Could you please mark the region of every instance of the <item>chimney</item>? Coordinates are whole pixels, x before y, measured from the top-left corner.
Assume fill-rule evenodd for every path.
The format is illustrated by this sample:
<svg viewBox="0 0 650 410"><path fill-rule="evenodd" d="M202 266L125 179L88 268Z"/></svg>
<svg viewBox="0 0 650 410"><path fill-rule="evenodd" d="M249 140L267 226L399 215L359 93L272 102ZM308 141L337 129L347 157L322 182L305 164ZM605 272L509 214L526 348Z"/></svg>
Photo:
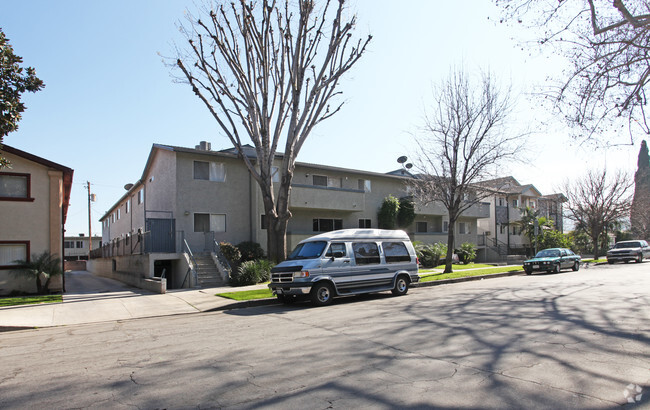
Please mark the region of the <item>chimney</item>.
<svg viewBox="0 0 650 410"><path fill-rule="evenodd" d="M195 146L195 149L205 151L210 151L211 149L211 143L206 141L200 141L200 144Z"/></svg>

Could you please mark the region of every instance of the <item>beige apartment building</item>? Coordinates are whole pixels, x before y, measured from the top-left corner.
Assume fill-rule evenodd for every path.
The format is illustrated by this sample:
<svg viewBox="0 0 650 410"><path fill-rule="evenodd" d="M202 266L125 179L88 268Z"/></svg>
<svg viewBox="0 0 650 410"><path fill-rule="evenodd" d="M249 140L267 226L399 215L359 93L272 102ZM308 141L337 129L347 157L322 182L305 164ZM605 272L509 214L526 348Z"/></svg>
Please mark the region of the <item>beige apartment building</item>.
<svg viewBox="0 0 650 410"><path fill-rule="evenodd" d="M154 144L140 178L135 182L124 187L128 190L101 219L103 248L91 258L92 271L125 280L126 276L141 276L152 279L165 276L167 288L196 287L196 266L207 262L193 260L208 254L219 266L216 244L223 241L235 244L245 241L257 242L266 249L267 236L264 227L264 212L261 191L234 149L212 151L208 142L203 142L194 148L188 148ZM288 224L287 245L290 250L301 240L321 232L349 228L377 228L377 214L383 200L390 194L398 198L408 196L406 180L412 176L398 172L386 174L298 162L295 169L290 200L291 219ZM446 210L439 203L421 207L416 205L416 217L414 223L406 229L413 240L427 243L447 241L448 219ZM478 243L478 220L490 216L490 203L481 203L468 210L460 219L456 228L456 243L470 242ZM255 149L247 147L243 154L255 160Z"/></svg>
<svg viewBox="0 0 650 410"><path fill-rule="evenodd" d="M0 169L0 294L8 294L12 292L35 293L36 289L35 281L15 276L12 271L19 267L17 260L30 260L31 255L46 252L56 255L63 261L63 245L64 229L72 186L73 170L64 166L26 152L4 145L2 150L3 156L10 161L12 167ZM50 283L50 291L62 291L62 278L58 277Z"/></svg>
<svg viewBox="0 0 650 410"><path fill-rule="evenodd" d="M537 217L545 217L553 221L555 229L563 233L563 204L567 199L563 194L559 193L544 196L536 187L531 184L522 185L513 176L509 176L488 181L484 181L480 184L492 190L493 194L487 199L490 203L489 218L479 219L478 224L479 233L485 236L485 242L488 249L495 250L502 255L513 254L524 255L531 252L531 245L529 240L525 235L521 224L522 212L527 207L534 211Z"/></svg>

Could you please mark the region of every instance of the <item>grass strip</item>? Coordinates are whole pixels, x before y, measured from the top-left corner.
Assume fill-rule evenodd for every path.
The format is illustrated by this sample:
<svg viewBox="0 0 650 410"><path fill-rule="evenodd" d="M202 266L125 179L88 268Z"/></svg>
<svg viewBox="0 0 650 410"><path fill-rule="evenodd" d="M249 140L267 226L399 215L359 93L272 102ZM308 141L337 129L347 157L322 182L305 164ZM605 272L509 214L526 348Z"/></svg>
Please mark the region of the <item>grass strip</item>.
<svg viewBox="0 0 650 410"><path fill-rule="evenodd" d="M273 297L272 291L269 289L259 289L255 290L241 291L221 293L216 294L216 296L222 297L238 301L242 301L260 299L269 298Z"/></svg>
<svg viewBox="0 0 650 410"><path fill-rule="evenodd" d="M509 266L507 267L496 267L481 269L477 269L469 271L465 271L461 270L450 273L437 273L425 274L420 276L420 282L427 282L441 280L446 279L450 279L473 276L477 276L489 274L502 273L509 272L522 271L522 266Z"/></svg>
<svg viewBox="0 0 650 410"><path fill-rule="evenodd" d="M453 266L453 270L462 270L482 268L494 268L496 265L470 263L466 265L454 264ZM440 269L444 270L445 265L440 265L433 268L420 269L420 273L434 272L436 270L440 270Z"/></svg>
<svg viewBox="0 0 650 410"><path fill-rule="evenodd" d="M0 307L16 306L21 305L33 304L54 303L58 303L63 302L62 295L40 295L36 296L14 297L0 297Z"/></svg>

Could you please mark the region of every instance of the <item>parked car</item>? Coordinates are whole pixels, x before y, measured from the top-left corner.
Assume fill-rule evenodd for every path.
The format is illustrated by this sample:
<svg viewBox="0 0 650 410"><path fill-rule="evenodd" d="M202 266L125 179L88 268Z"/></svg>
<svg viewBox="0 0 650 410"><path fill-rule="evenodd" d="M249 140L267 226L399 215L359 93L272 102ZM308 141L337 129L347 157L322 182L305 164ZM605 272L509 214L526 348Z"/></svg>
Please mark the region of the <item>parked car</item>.
<svg viewBox="0 0 650 410"><path fill-rule="evenodd" d="M313 305L322 306L330 304L335 296L387 291L391 291L395 295L405 295L411 283L419 282L418 263L414 248L407 234L403 231L368 229L347 229L324 233L301 241L287 259L274 267L271 271L271 282L268 286L279 299L285 303L292 303L299 295L309 296Z"/></svg>
<svg viewBox="0 0 650 410"><path fill-rule="evenodd" d="M634 260L638 263L643 262L643 259L650 257L650 248L645 240L631 240L627 241L622 241L615 244L607 253L607 260L609 264L620 261L627 263L632 260Z"/></svg>
<svg viewBox="0 0 650 410"><path fill-rule="evenodd" d="M550 248L539 251L534 258L525 261L523 265L525 273L529 275L536 271L542 271L559 273L561 269L571 268L574 271L578 271L580 266L581 257L569 249L563 248Z"/></svg>

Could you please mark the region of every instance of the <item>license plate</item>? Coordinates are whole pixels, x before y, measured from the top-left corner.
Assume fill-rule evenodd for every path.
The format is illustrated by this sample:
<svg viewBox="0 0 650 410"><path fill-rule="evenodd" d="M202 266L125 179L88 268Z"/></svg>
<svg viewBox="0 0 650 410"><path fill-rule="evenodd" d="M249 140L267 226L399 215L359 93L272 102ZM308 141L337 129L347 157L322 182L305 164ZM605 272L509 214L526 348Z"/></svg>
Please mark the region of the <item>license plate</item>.
<svg viewBox="0 0 650 410"><path fill-rule="evenodd" d="M282 295L283 293L283 289L279 288L278 287L275 291L277 295Z"/></svg>
<svg viewBox="0 0 650 410"><path fill-rule="evenodd" d="M532 268L534 269L538 269L539 267L539 265L533 265Z"/></svg>

